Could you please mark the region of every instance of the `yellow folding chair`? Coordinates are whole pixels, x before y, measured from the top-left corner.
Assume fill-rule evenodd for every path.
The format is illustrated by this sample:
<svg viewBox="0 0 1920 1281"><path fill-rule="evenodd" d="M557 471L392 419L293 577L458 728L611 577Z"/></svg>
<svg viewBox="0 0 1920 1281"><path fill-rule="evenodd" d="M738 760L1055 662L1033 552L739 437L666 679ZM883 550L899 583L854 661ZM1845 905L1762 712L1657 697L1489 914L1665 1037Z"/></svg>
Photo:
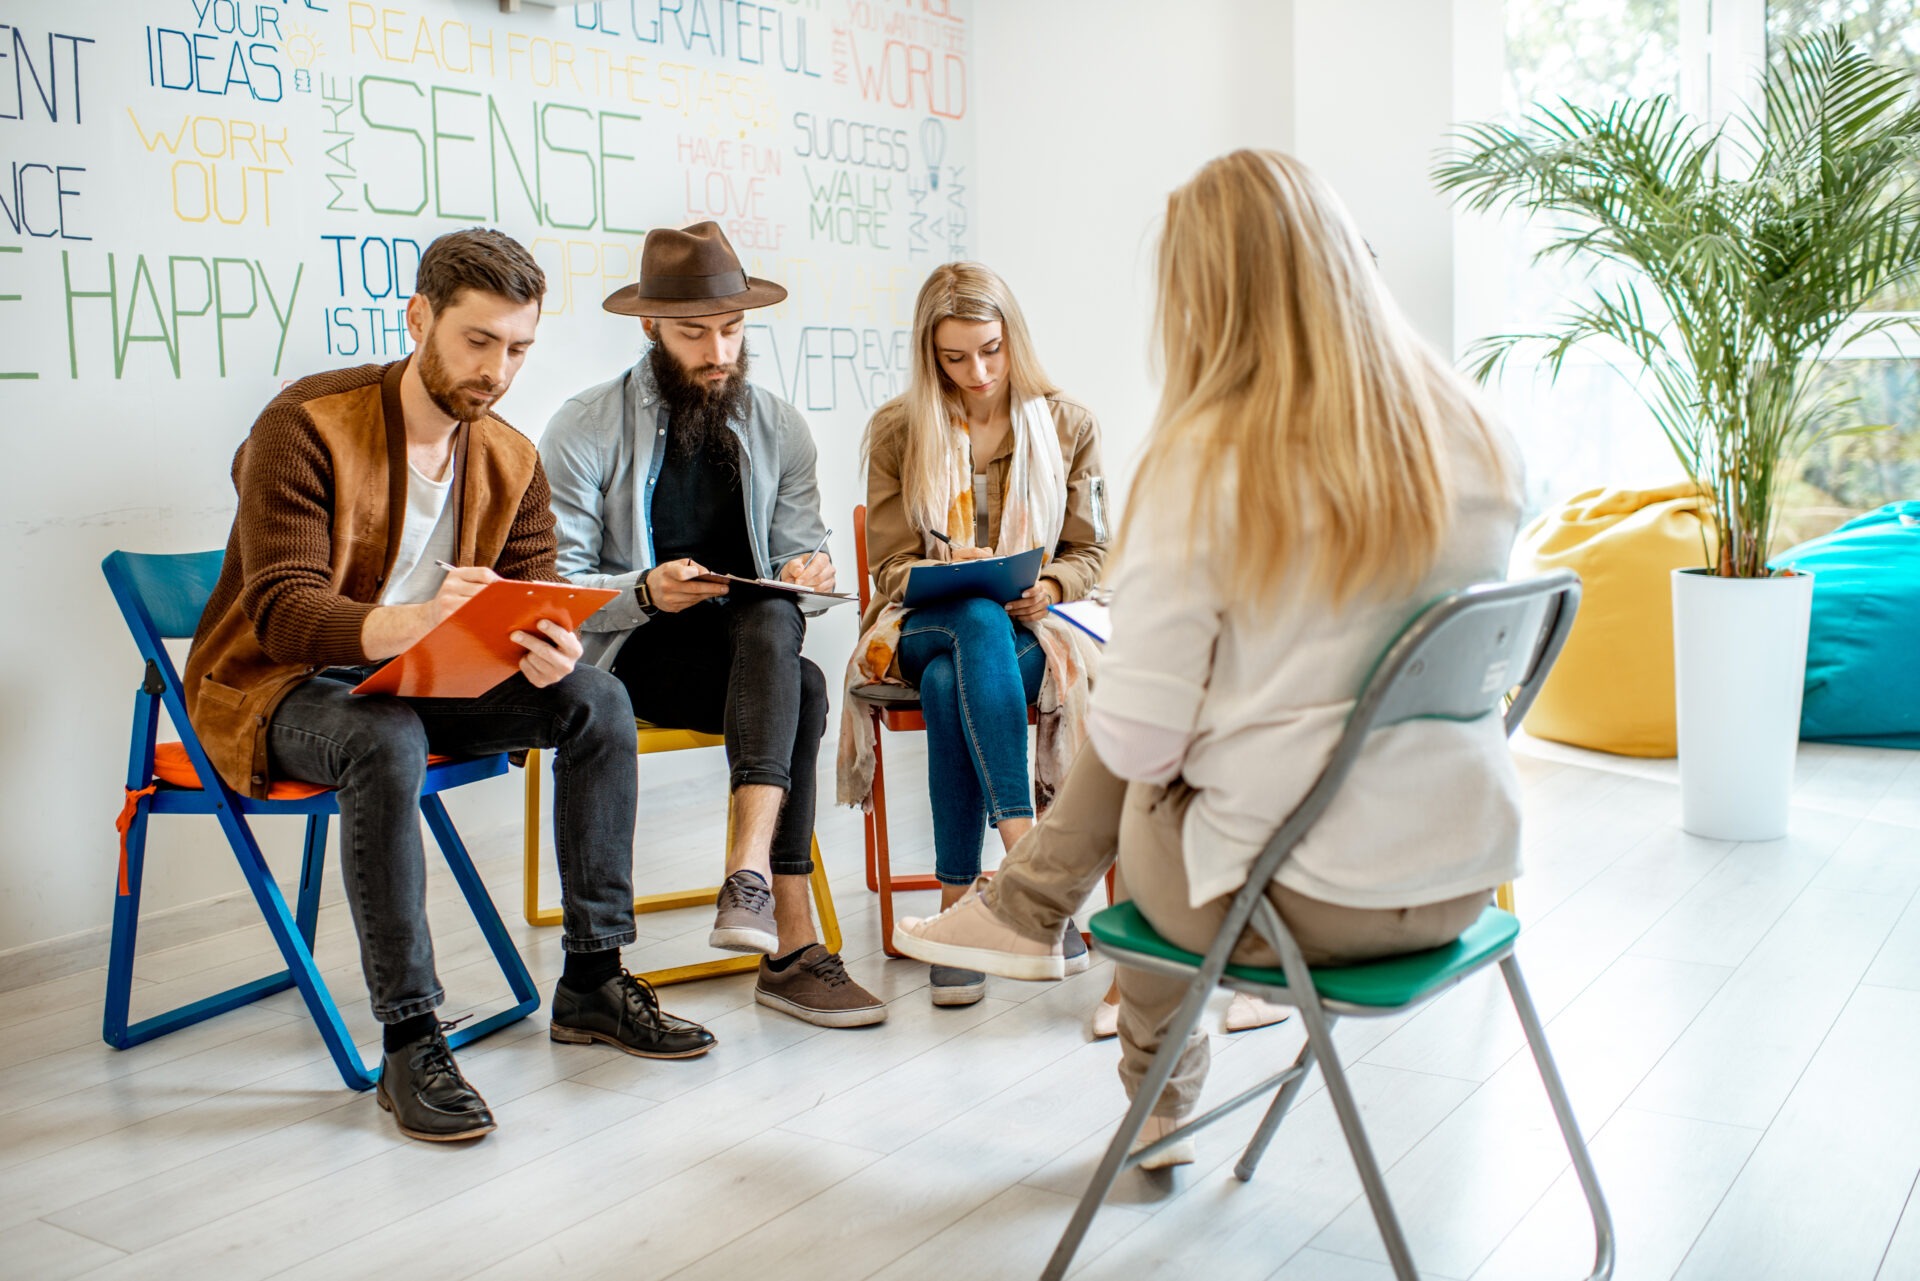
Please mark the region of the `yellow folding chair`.
<svg viewBox="0 0 1920 1281"><path fill-rule="evenodd" d="M538 927L559 924L563 918L560 907L543 908L540 903L541 853L541 750L528 751L525 769L523 911L527 922ZM655 987L756 970L760 961L757 955L731 955L721 958L645 972L639 975ZM636 719L637 753L641 755L723 746L723 737L689 730L661 728ZM813 869L810 882L823 939L828 951L839 952L842 936L816 833L812 842ZM632 906L637 915L714 904L721 886L714 886L638 896ZM726 847L730 848L733 832L733 811L729 801Z"/></svg>

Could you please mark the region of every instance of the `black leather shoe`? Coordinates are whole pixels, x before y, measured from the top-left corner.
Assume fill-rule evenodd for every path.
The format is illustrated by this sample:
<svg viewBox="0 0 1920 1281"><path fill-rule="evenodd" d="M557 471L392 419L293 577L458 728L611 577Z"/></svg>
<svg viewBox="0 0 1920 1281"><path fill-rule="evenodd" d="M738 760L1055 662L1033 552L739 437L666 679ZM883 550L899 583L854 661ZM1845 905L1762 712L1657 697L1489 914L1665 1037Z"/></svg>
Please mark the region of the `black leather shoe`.
<svg viewBox="0 0 1920 1281"><path fill-rule="evenodd" d="M693 1058L708 1052L716 1039L701 1025L664 1013L651 985L624 970L590 991L576 994L563 984L556 988L550 1023L551 1040L571 1044L605 1043L634 1055L652 1058Z"/></svg>
<svg viewBox="0 0 1920 1281"><path fill-rule="evenodd" d="M393 1115L401 1132L411 1138L439 1142L471 1140L492 1132L496 1127L493 1116L479 1094L463 1078L446 1043L445 1030L450 1024L437 1024L430 1033L384 1055L384 1066L376 1088L378 1104Z"/></svg>

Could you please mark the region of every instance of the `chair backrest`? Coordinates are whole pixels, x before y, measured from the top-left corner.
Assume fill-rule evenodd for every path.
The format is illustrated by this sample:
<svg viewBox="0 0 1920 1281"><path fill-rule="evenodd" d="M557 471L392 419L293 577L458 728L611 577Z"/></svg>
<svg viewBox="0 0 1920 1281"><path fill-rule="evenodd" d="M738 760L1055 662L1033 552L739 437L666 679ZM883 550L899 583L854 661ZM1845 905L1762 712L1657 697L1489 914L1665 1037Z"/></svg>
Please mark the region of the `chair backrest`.
<svg viewBox="0 0 1920 1281"><path fill-rule="evenodd" d="M102 570L139 651L146 662L146 676L137 697L129 761L129 789L142 786L151 779L156 729L154 706L157 701L164 705L200 780L218 778L190 725L184 706L180 681L163 641L192 637L218 578L225 553L216 550L181 554L141 554L115 550L102 561Z"/></svg>
<svg viewBox="0 0 1920 1281"><path fill-rule="evenodd" d="M181 554L141 554L115 550L102 561L102 569L130 627L137 633L146 632L155 639L192 637L218 578L225 554L220 550Z"/></svg>
<svg viewBox="0 0 1920 1281"><path fill-rule="evenodd" d="M1384 651L1357 700L1342 735L1313 787L1280 827L1254 865L1248 885L1265 885L1331 802L1373 731L1412 719L1439 718L1467 721L1494 713L1505 700L1505 730L1510 735L1524 718L1569 635L1581 596L1581 581L1571 571L1562 570L1525 581L1474 585L1444 597L1421 612Z"/></svg>
<svg viewBox="0 0 1920 1281"><path fill-rule="evenodd" d="M864 618L870 601L871 590L867 541L867 509L865 504L859 504L854 510L854 529L858 586L858 602L862 618Z"/></svg>

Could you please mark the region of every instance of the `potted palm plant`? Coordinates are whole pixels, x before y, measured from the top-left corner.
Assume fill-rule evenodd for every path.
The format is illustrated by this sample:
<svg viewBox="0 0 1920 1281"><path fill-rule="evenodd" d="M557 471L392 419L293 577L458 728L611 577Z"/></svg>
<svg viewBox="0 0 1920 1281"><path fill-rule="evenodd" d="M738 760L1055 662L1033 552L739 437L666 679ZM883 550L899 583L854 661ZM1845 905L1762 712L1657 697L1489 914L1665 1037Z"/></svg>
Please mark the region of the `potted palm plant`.
<svg viewBox="0 0 1920 1281"><path fill-rule="evenodd" d="M1520 124L1482 123L1463 127L1432 173L1437 184L1471 210L1514 209L1553 220L1554 235L1536 258L1568 256L1596 267L1579 299L1544 332L1500 335L1477 342L1471 354L1476 376L1489 379L1522 344L1543 344L1546 366L1556 376L1571 351L1595 344L1627 375L1711 509L1713 533L1703 539L1701 566L1674 574L1676 680L1683 824L1692 833L1756 841L1784 836L1800 712L1812 587L1810 574L1774 573L1768 558L1784 493L1800 454L1823 439L1860 428L1819 365L1870 333L1913 324L1910 315L1860 315L1870 302L1920 275L1920 114L1908 73L1873 62L1835 29L1792 43L1765 73L1761 101L1717 128L1689 119L1665 96L1623 100L1601 111L1569 103L1536 110Z"/></svg>

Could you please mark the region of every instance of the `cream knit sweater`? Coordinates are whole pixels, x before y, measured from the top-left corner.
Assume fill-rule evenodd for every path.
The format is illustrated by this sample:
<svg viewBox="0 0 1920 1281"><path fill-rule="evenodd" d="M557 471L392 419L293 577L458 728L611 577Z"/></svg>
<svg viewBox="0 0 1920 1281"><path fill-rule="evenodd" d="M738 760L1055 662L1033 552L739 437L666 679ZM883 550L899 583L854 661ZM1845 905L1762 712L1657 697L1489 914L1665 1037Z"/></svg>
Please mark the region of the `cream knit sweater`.
<svg viewBox="0 0 1920 1281"><path fill-rule="evenodd" d="M1298 585L1284 584L1271 601L1257 605L1230 596L1223 571L1235 547L1228 531L1207 531L1192 513L1224 510L1233 478L1215 476L1200 503L1179 476L1134 495L1126 545L1111 573L1113 633L1094 700L1095 712L1185 735L1179 772L1197 793L1185 819L1184 854L1194 906L1238 889L1270 835L1310 788L1338 739L1359 690L1382 651L1421 607L1460 586L1503 578L1518 520L1517 484L1504 483L1464 429L1448 442L1455 494L1452 522L1437 563L1419 590L1390 600L1366 594L1336 610ZM1490 715L1476 722L1410 721L1375 733L1330 808L1277 876L1281 885L1324 902L1369 909L1415 906L1462 896L1512 879L1519 870L1520 789L1500 718Z"/></svg>

